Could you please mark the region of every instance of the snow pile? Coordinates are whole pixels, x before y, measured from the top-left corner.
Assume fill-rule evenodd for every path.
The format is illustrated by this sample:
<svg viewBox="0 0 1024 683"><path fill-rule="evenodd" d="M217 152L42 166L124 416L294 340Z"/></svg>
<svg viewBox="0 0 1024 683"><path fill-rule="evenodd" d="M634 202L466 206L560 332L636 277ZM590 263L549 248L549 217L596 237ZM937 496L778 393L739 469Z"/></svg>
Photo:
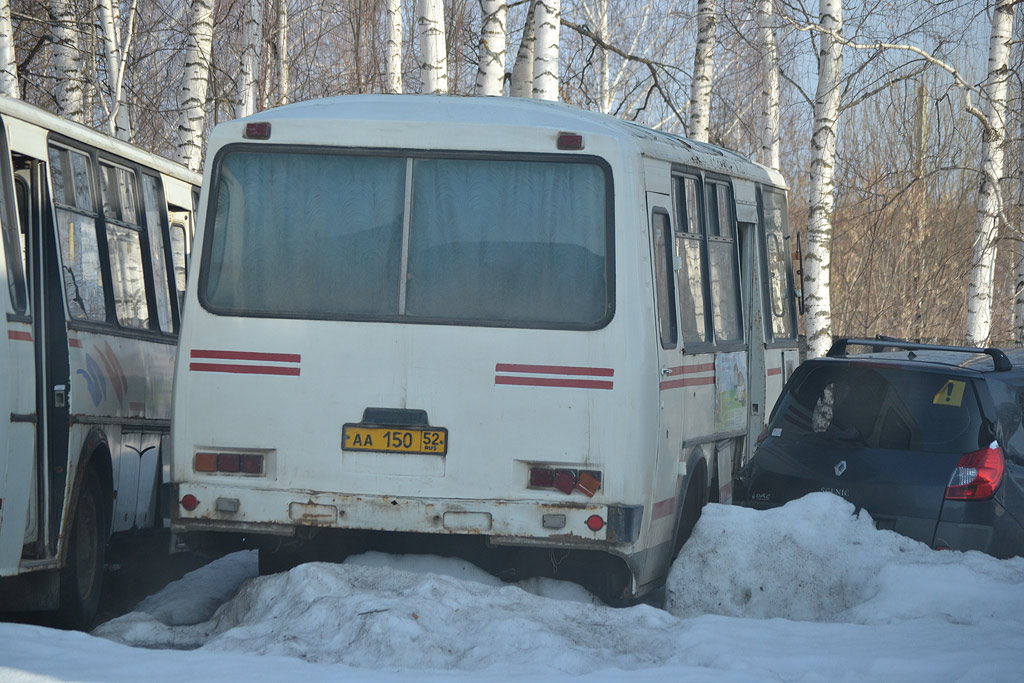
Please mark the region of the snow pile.
<svg viewBox="0 0 1024 683"><path fill-rule="evenodd" d="M751 618L781 618L795 620L880 624L927 617L966 625L993 618L1024 619L1024 558L1000 561L979 553L939 552L895 532L876 530L868 513L855 516L852 504L829 493L815 493L776 509L762 511L715 505L707 506L690 541L686 544L668 576L666 609L682 618L711 614Z"/></svg>

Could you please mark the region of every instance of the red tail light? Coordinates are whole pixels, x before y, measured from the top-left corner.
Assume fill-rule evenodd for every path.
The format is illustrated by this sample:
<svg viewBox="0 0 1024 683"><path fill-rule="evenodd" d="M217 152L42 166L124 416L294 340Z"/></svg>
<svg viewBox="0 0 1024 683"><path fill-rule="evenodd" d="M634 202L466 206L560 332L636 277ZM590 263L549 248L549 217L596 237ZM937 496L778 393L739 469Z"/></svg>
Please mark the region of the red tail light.
<svg viewBox="0 0 1024 683"><path fill-rule="evenodd" d="M760 445L762 443L768 438L769 434L769 427L765 426L756 439L756 445Z"/></svg>
<svg viewBox="0 0 1024 683"><path fill-rule="evenodd" d="M997 443L993 441L987 448L963 455L953 473L947 488L945 498L951 500L980 500L992 497L1000 484L1004 471L1004 457Z"/></svg>

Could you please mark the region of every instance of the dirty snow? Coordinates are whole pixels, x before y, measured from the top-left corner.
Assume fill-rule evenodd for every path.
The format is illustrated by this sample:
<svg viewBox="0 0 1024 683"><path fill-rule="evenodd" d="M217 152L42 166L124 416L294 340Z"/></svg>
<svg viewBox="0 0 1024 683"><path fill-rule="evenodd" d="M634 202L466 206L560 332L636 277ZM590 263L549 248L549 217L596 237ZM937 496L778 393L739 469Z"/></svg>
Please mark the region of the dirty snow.
<svg viewBox="0 0 1024 683"><path fill-rule="evenodd" d="M567 674L587 681L666 680L764 681L1019 680L1024 661L1018 638L1024 630L1024 559L998 560L976 553L938 552L888 531L877 531L867 515L854 516L852 506L831 494L815 494L776 510L761 512L719 505L709 506L670 574L665 611L644 605L623 609L607 608L576 585L537 579L523 586L505 584L465 562L434 557L366 554L339 565L312 563L275 576L257 577L254 553L236 553L197 570L141 602L134 611L85 634L14 624L0 624L0 681L124 681L239 680L254 681L563 680Z"/></svg>

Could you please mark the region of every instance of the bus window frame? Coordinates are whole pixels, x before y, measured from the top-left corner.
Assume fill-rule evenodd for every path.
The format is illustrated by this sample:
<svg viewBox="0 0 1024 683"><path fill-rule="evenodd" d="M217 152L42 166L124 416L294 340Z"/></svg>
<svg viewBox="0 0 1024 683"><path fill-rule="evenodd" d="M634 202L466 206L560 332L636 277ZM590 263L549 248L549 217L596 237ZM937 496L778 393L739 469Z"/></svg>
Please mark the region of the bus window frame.
<svg viewBox="0 0 1024 683"><path fill-rule="evenodd" d="M655 263L655 288L659 339L662 350L678 349L680 337L677 311L677 298L674 267L675 241L674 230L669 210L660 206L650 207L650 224L654 251L653 255ZM665 221L664 228L661 232L660 244L655 228L656 217L663 217ZM662 293L662 286L668 287L666 292ZM658 252L659 246L662 251L660 256ZM664 329L667 321L668 330ZM667 316L668 320L663 319Z"/></svg>
<svg viewBox="0 0 1024 683"><path fill-rule="evenodd" d="M612 166L606 159L594 155L470 150L354 147L327 145L303 145L230 143L218 149L210 167L209 190L206 195L207 207L204 215L203 242L197 287L197 299L203 309L216 316L290 320L325 320L335 322L376 322L388 324L435 325L491 328L593 331L607 327L616 315L616 258L615 181ZM591 164L601 169L605 179L605 311L603 317L591 324L544 323L531 321L471 320L456 318L419 318L403 315L331 315L317 316L288 313L245 310L227 310L211 304L206 295L209 279L211 251L219 233L214 229L221 178L220 168L225 157L234 153L281 153L322 155L327 154L395 158L414 161L436 159L451 160L542 162ZM406 176L406 191L415 192L414 178L411 184Z"/></svg>
<svg viewBox="0 0 1024 683"><path fill-rule="evenodd" d="M6 215L0 217L3 221L3 247L5 255L5 266L7 274L7 286L10 305L9 321L13 315L16 320L31 320L31 304L29 295L28 282L23 253L23 243L22 228L25 223L18 205L18 197L11 165L11 156L7 141L6 125L0 119L0 184L0 191L4 196L3 204ZM15 245L8 238L12 233L15 239ZM16 266L12 274L12 264Z"/></svg>
<svg viewBox="0 0 1024 683"><path fill-rule="evenodd" d="M705 197L704 202L705 223L704 236L707 257L706 270L708 278L706 285L707 294L706 299L711 305L708 310L708 323L713 335L715 351L724 352L747 349L747 336L745 308L746 302L743 296L742 286L743 276L740 249L740 238L735 206L735 189L732 182L732 178L728 176L705 172L702 177L705 194L708 187L726 186L728 196L728 213L731 235L709 235L708 207ZM733 246L732 251L735 267L733 284L736 301L738 319L739 339L720 341L719 332L714 323L713 296L710 277L710 245L712 241L719 243L732 242Z"/></svg>

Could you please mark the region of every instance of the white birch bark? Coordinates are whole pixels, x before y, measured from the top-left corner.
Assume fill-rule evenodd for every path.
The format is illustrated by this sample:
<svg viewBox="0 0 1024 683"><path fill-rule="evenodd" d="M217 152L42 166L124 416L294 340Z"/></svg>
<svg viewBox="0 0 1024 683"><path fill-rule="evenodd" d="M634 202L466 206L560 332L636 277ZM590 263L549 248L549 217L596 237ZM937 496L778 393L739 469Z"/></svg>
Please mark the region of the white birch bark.
<svg viewBox="0 0 1024 683"><path fill-rule="evenodd" d="M522 37L513 69L510 87L510 96L517 97L531 98L533 93L533 69L535 36L534 31L534 21L536 0L529 0L529 5L524 25Z"/></svg>
<svg viewBox="0 0 1024 683"><path fill-rule="evenodd" d="M69 0L50 0L50 8L53 19L53 48L55 75L55 97L58 115L84 124L85 118L83 91L83 65L77 39L74 12Z"/></svg>
<svg viewBox="0 0 1024 683"><path fill-rule="evenodd" d="M808 357L824 356L831 344L832 337L830 291L830 253L834 204L834 170L843 65L843 46L830 32L819 35L820 44L817 91L815 99L810 171L811 178L810 201L807 234L807 251L804 261L804 276ZM842 0L819 0L820 23L823 28L839 36L842 31Z"/></svg>
<svg viewBox="0 0 1024 683"><path fill-rule="evenodd" d="M533 97L537 99L555 101L559 100L559 54L560 32L560 0L536 0L534 11L534 26Z"/></svg>
<svg viewBox="0 0 1024 683"><path fill-rule="evenodd" d="M442 0L418 0L417 22L419 29L421 92L433 94L446 94L448 90L448 83L444 10Z"/></svg>
<svg viewBox="0 0 1024 683"><path fill-rule="evenodd" d="M697 0L697 43L695 51L693 77L691 88L690 115L690 137L697 141L708 142L710 125L710 103L713 72L713 56L715 47L717 18L715 0Z"/></svg>
<svg viewBox="0 0 1024 683"><path fill-rule="evenodd" d="M277 0L277 68L278 76L279 104L288 104L290 100L290 64L288 50L288 0Z"/></svg>
<svg viewBox="0 0 1024 683"><path fill-rule="evenodd" d="M776 170L780 170L780 105L779 82L778 55L772 18L772 0L758 0L757 14L765 73L765 80L762 87L761 98L763 104L761 137L762 163Z"/></svg>
<svg viewBox="0 0 1024 683"><path fill-rule="evenodd" d="M988 345L991 333L994 270L999 217L1002 209L1000 183L1004 170L1004 156L1003 145L1006 135L1007 100L1009 77L1008 64L1012 34L1014 0L1000 0L993 11L987 77L982 89L985 100L984 111L987 122L983 135L983 158L981 170L981 184L978 196L976 221L968 299L966 340L969 345Z"/></svg>
<svg viewBox="0 0 1024 683"><path fill-rule="evenodd" d="M237 102L234 109L234 118L240 118L252 115L256 112L256 107L258 91L258 71L262 53L263 15L263 0L247 0L245 10L243 29L243 48L241 59L240 70L236 84L237 90Z"/></svg>
<svg viewBox="0 0 1024 683"><path fill-rule="evenodd" d="M0 94L16 99L20 98L20 90L18 80L12 21L11 16L10 0L0 0Z"/></svg>
<svg viewBox="0 0 1024 683"><path fill-rule="evenodd" d="M609 52L602 47L597 47L598 63L598 108L601 113L609 114L611 110L612 97L610 71L610 59ZM609 42L608 0L597 0L597 17L598 35L604 42Z"/></svg>
<svg viewBox="0 0 1024 683"><path fill-rule="evenodd" d="M191 27L187 40L184 70L179 95L179 119L177 141L177 160L194 171L201 171L202 163L206 104L212 48L214 0L191 0Z"/></svg>
<svg viewBox="0 0 1024 683"><path fill-rule="evenodd" d="M402 52L403 28L401 6L403 0L387 0L386 14L387 32L387 82L388 92L398 94L403 93Z"/></svg>
<svg viewBox="0 0 1024 683"><path fill-rule="evenodd" d="M129 106L123 99L124 66L134 24L135 2L130 9L129 28L124 44L124 54L122 54L122 43L120 39L116 7L112 5L112 0L99 0L97 7L104 47L111 102L108 108L108 130L111 135L122 140L132 140Z"/></svg>
<svg viewBox="0 0 1024 683"><path fill-rule="evenodd" d="M477 95L494 96L501 96L503 92L506 55L506 33L507 3L503 0L479 0L482 18L478 55L479 63L475 91Z"/></svg>

